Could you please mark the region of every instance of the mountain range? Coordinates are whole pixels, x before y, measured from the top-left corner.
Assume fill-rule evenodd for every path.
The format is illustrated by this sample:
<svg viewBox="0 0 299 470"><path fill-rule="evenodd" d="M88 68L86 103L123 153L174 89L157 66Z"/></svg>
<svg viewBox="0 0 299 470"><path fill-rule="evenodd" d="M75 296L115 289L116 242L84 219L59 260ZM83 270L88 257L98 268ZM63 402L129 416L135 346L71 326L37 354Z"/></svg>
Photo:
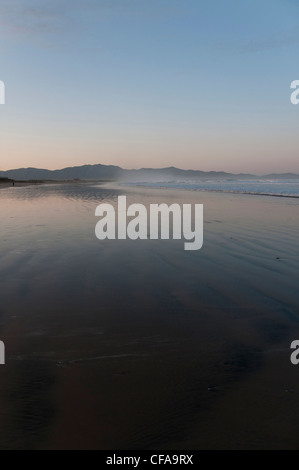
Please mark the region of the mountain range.
<svg viewBox="0 0 299 470"><path fill-rule="evenodd" d="M174 167L164 168L159 169L145 168L134 170L126 170L116 166L104 165L98 164L96 165L88 165L64 168L60 170L52 170L32 168L26 168L4 171L0 171L0 178L7 178L20 181L37 180L56 180L60 181L75 180L116 180L137 182L138 181L165 181L181 179L255 179L262 177L253 174L236 174L224 172L206 172L198 170L185 170ZM282 174L270 174L262 176L263 179L299 179L299 175L291 173L284 173Z"/></svg>

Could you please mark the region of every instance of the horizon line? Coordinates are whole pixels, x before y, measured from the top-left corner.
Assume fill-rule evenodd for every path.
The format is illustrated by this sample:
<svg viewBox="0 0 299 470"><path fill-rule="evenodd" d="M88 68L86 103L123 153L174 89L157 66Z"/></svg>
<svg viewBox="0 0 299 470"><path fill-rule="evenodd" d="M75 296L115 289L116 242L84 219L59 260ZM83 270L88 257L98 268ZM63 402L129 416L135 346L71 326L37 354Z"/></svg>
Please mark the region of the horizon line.
<svg viewBox="0 0 299 470"><path fill-rule="evenodd" d="M275 172L259 174L247 172L239 172L237 173L226 170L207 170L193 169L189 168L187 169L174 166L156 167L124 168L118 165L112 165L99 163L93 164L88 164L68 166L61 168L52 169L35 167L25 167L13 168L6 170L0 170L0 174L14 171L27 170L33 170L55 172L61 171L69 169L88 167L94 167L99 166L115 168L119 169L123 171L135 171L152 170L156 171L163 170L170 170L172 169L187 172L215 173L223 173L237 176L241 175L256 176L262 177L272 175L285 175L289 174L299 176L299 173L291 171Z"/></svg>

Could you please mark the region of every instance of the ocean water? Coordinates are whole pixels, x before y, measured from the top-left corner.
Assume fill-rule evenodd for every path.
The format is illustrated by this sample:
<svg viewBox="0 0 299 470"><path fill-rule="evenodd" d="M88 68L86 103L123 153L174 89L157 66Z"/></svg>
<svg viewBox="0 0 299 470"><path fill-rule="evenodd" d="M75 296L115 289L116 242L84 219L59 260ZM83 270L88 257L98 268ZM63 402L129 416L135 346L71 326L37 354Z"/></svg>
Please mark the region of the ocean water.
<svg viewBox="0 0 299 470"><path fill-rule="evenodd" d="M218 180L193 180L161 182L150 182L138 183L138 185L153 187L163 187L185 189L201 191L212 191L234 193L249 194L275 196L299 197L299 179L281 180L268 180L264 179L254 180L245 180L241 179L231 180Z"/></svg>

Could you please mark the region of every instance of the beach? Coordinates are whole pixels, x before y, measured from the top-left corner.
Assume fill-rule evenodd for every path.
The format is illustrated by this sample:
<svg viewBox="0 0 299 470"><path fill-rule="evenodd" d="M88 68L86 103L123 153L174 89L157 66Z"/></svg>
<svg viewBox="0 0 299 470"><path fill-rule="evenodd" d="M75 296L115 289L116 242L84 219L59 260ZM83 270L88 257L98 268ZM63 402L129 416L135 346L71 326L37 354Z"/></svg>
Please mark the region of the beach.
<svg viewBox="0 0 299 470"><path fill-rule="evenodd" d="M290 344L299 337L298 260L299 199L294 198L193 191L171 188L151 188L74 183L5 188L0 194L2 228L0 234L0 338L6 345L6 365L0 368L0 449L102 449L106 450L175 449L298 449L298 424L299 395L298 368L290 363ZM95 209L102 201L116 206L118 195L126 195L129 203L204 204L204 245L200 251L185 252L181 240L98 240L95 236Z"/></svg>

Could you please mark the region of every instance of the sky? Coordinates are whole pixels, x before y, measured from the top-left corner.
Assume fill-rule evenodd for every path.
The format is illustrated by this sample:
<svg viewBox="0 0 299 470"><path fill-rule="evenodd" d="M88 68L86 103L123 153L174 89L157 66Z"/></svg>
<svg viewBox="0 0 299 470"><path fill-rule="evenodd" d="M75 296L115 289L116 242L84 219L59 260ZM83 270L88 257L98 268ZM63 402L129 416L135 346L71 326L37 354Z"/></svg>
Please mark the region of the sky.
<svg viewBox="0 0 299 470"><path fill-rule="evenodd" d="M0 78L5 84L6 104L0 106L0 170L24 167L57 169L69 166L100 163L130 168L178 166L187 169L213 170L262 174L272 172L299 172L299 106L291 105L291 82L299 79L298 55L299 49L299 1L293 0L50 0L0 0Z"/></svg>

